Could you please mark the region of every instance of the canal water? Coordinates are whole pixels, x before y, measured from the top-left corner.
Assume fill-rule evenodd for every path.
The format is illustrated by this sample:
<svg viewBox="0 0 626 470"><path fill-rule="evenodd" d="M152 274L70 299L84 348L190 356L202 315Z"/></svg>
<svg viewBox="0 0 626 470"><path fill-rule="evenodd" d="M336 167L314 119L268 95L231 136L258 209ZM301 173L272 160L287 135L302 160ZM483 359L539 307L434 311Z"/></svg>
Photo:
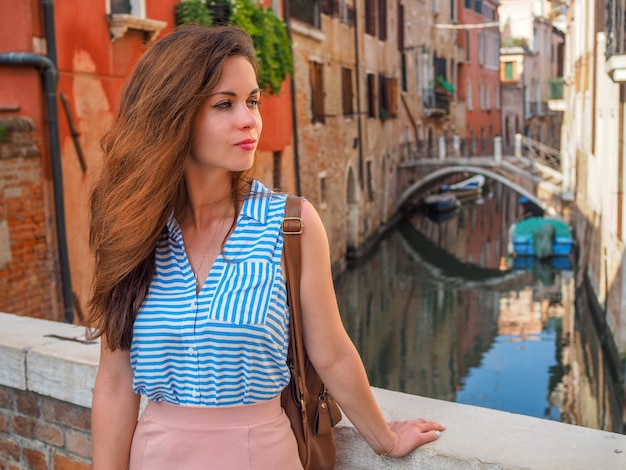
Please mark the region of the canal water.
<svg viewBox="0 0 626 470"><path fill-rule="evenodd" d="M489 182L489 189L483 198L463 204L453 217L443 221L429 216L416 214L400 222L366 258L336 279L336 290L343 322L362 357L372 386L439 399L489 408L615 432L623 432L623 392L616 372L607 359L589 313L578 307L576 293L579 282L575 266L532 263L522 267L514 266L507 250L509 226L523 214L518 194L497 182Z"/></svg>

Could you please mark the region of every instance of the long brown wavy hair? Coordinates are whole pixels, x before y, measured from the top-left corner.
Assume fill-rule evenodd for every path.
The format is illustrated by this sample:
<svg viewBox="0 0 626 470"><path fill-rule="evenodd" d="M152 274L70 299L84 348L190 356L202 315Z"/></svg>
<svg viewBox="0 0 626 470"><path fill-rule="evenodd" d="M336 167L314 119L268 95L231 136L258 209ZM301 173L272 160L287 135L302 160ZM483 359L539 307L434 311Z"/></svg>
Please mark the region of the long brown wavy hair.
<svg viewBox="0 0 626 470"><path fill-rule="evenodd" d="M155 247L171 213L186 203L183 173L185 162L191 150L193 123L203 104L221 78L225 60L238 55L248 59L258 74L254 46L248 34L235 26L204 27L200 26L187 26L178 29L153 44L141 58L126 83L122 93L118 115L100 142L104 153L100 174L92 189L90 200L90 246L95 257L95 270L87 321L93 339L105 334L108 347L113 350L131 348L133 322L146 295L155 270ZM243 173L233 173L232 198L236 215L245 179Z"/></svg>

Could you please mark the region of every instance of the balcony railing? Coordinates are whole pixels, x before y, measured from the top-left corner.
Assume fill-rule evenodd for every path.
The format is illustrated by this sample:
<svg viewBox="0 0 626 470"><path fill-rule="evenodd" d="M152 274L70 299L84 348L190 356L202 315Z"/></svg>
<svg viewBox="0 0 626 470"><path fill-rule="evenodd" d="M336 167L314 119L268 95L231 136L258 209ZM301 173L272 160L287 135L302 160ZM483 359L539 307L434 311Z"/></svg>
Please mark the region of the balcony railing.
<svg viewBox="0 0 626 470"><path fill-rule="evenodd" d="M541 101L539 102L533 102L527 103L527 117L540 116L544 116L548 112L548 107L546 102Z"/></svg>
<svg viewBox="0 0 626 470"><path fill-rule="evenodd" d="M438 114L443 115L448 114L450 106L450 96L447 92L443 92L434 88L424 88L422 91L424 109L427 114L432 115Z"/></svg>

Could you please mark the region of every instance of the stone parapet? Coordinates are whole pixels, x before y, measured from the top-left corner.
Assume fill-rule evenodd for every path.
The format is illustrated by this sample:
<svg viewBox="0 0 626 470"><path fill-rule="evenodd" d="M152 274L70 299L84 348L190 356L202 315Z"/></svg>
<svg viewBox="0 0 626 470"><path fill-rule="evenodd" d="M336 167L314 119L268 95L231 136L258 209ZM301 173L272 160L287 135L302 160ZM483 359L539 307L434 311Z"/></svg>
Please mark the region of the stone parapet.
<svg viewBox="0 0 626 470"><path fill-rule="evenodd" d="M0 457L0 468L89 469L91 459L89 425L91 398L99 354L99 343L84 341L84 329L72 325L0 313ZM336 429L337 459L336 470L377 469L526 469L567 470L601 468L606 470L626 468L626 436L577 426L374 388L374 392L388 420L418 417L434 419L446 425L447 429L436 442L425 445L404 459L382 459L369 448L345 416Z"/></svg>

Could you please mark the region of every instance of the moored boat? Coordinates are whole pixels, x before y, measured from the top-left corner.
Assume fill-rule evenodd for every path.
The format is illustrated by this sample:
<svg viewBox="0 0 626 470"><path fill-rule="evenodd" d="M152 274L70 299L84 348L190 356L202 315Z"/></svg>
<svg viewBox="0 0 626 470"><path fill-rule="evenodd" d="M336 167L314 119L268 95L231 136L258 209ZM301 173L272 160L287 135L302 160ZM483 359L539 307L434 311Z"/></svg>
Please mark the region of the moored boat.
<svg viewBox="0 0 626 470"><path fill-rule="evenodd" d="M445 184L441 186L442 191L465 191L473 189L481 189L484 185L486 180L485 176L480 174L476 174L476 175L453 184Z"/></svg>
<svg viewBox="0 0 626 470"><path fill-rule="evenodd" d="M478 174L453 184L443 184L439 187L442 194L451 193L455 195L460 202L466 202L475 200L481 197L486 179L483 175Z"/></svg>
<svg viewBox="0 0 626 470"><path fill-rule="evenodd" d="M457 208L460 204L459 200L454 194L450 193L442 193L440 194L433 194L429 195L424 198L423 202L427 209L428 210L438 212L442 212L451 211Z"/></svg>
<svg viewBox="0 0 626 470"><path fill-rule="evenodd" d="M516 256L533 256L539 259L544 259L553 256L568 256L572 251L574 242L570 228L563 222L557 219L541 217L529 217L513 225L510 231L510 240L509 251Z"/></svg>

